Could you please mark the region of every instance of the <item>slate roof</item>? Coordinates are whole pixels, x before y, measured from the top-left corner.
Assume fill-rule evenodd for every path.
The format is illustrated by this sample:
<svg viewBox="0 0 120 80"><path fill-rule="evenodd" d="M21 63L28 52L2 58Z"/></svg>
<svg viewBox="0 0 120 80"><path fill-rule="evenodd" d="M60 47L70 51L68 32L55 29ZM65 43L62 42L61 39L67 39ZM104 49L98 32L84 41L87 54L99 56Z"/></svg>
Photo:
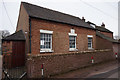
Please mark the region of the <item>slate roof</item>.
<svg viewBox="0 0 120 80"><path fill-rule="evenodd" d="M94 23L89 21L86 23L94 25L96 29L96 30L106 32L113 33L113 32L104 27L100 26L98 26Z"/></svg>
<svg viewBox="0 0 120 80"><path fill-rule="evenodd" d="M14 33L2 39L4 41L20 41L18 40L23 41L25 40L25 38L24 34L22 30L19 31Z"/></svg>
<svg viewBox="0 0 120 80"><path fill-rule="evenodd" d="M92 22L88 21L87 22L88 24L92 24L96 26L96 24Z"/></svg>
<svg viewBox="0 0 120 80"><path fill-rule="evenodd" d="M101 26L96 26L96 30L106 32L113 33L113 32Z"/></svg>
<svg viewBox="0 0 120 80"><path fill-rule="evenodd" d="M101 32L96 31L96 35L102 38L112 42L115 43L120 43L119 41L109 37L104 35L105 34L99 33Z"/></svg>
<svg viewBox="0 0 120 80"><path fill-rule="evenodd" d="M53 21L63 23L73 25L83 27L92 29L96 29L94 28L87 23L82 20L78 17L77 17L67 14L53 10L42 7L35 5L25 2L22 2L22 3L25 8L27 12L30 17L39 18L41 19Z"/></svg>

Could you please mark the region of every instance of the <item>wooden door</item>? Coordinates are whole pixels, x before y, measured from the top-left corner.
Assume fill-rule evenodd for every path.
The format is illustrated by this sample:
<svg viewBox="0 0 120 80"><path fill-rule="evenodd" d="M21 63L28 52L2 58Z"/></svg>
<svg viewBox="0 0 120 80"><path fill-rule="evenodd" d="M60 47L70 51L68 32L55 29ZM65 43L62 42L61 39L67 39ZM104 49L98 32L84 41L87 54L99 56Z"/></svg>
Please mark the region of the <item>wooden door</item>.
<svg viewBox="0 0 120 80"><path fill-rule="evenodd" d="M18 67L26 65L25 64L25 41L13 41L12 46L12 52L13 50L12 55L12 67Z"/></svg>

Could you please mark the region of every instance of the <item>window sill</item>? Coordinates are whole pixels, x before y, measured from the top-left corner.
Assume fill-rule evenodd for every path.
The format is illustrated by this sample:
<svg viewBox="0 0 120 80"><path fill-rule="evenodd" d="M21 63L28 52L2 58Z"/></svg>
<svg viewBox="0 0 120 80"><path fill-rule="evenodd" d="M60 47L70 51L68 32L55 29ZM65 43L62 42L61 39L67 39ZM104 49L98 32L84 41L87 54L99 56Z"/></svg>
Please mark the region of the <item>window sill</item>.
<svg viewBox="0 0 120 80"><path fill-rule="evenodd" d="M54 52L54 51L50 49L49 50L47 49L43 49L45 50L40 50L40 53L51 52L51 53Z"/></svg>
<svg viewBox="0 0 120 80"><path fill-rule="evenodd" d="M94 48L88 48L88 50L94 50Z"/></svg>
<svg viewBox="0 0 120 80"><path fill-rule="evenodd" d="M69 51L78 51L78 49L72 48L70 48Z"/></svg>

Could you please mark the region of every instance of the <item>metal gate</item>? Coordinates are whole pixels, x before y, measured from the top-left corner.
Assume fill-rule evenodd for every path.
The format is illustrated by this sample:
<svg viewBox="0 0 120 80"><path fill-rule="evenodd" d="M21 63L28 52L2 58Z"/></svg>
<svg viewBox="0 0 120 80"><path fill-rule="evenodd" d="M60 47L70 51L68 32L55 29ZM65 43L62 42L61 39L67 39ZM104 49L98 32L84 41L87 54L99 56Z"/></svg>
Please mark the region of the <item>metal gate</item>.
<svg viewBox="0 0 120 80"><path fill-rule="evenodd" d="M25 78L26 78L26 73L27 75L25 68L26 67L18 67L20 68L15 68L11 69L3 68L3 73L2 78L5 80L11 80L16 79L17 80L21 80Z"/></svg>

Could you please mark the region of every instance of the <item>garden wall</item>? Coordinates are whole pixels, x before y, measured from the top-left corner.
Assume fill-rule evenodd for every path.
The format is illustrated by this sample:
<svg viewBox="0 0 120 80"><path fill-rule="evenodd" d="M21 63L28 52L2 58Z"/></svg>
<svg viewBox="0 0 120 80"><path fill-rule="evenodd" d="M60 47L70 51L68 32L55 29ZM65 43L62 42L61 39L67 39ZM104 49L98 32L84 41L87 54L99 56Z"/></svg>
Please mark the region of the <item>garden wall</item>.
<svg viewBox="0 0 120 80"><path fill-rule="evenodd" d="M27 64L27 74L28 78L40 78L41 76L41 64L44 63L44 77L50 77L52 75L58 74L70 71L71 70L73 70L87 66L92 65L91 61L91 57L93 57L95 61L95 63L103 62L105 61L114 60L115 58L115 56L112 50L108 49L104 49L106 50L101 50L89 51L85 51L77 53L69 53L63 54L61 53L57 54L59 53L54 54L56 53L52 54L53 53L49 54L45 54L31 55L29 54L28 56L26 66Z"/></svg>

